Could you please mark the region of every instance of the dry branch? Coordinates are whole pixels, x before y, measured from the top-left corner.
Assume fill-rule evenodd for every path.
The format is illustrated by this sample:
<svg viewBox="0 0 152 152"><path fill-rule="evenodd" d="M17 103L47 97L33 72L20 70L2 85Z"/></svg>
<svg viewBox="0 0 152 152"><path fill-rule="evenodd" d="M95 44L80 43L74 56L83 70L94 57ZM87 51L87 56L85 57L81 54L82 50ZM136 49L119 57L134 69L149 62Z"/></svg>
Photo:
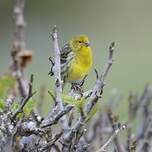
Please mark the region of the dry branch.
<svg viewBox="0 0 152 152"><path fill-rule="evenodd" d="M105 81L106 78L111 67L113 59L114 45L115 45L113 41L113 44L112 42L109 48L108 58L103 70L100 76L98 76L97 70L96 72L97 78L96 83L93 88L92 91L92 93L90 97L89 96L89 100L88 104L87 104L85 109L86 113L89 113L94 105L95 105L98 99L99 97L100 99L102 92L103 94L103 89Z"/></svg>
<svg viewBox="0 0 152 152"><path fill-rule="evenodd" d="M110 137L102 147L98 150L95 152L105 152L107 147L110 143L111 142L113 141L116 136L117 136L120 131L126 129L126 125L122 125L120 128L116 129Z"/></svg>
<svg viewBox="0 0 152 152"><path fill-rule="evenodd" d="M16 79L18 83L18 89L20 93L20 94L23 98L27 96L28 92L28 83L25 78L24 73L24 69L28 62L32 60L32 54L31 52L26 50L25 45L25 39L24 32L26 25L24 18L24 14L25 0L14 0L14 4L13 15L15 26L14 39L12 48L11 53L12 58L13 62L11 66L11 70L12 74Z"/></svg>
<svg viewBox="0 0 152 152"><path fill-rule="evenodd" d="M71 111L73 107L71 106L66 106L64 110L60 111L54 118L54 119L50 121L46 124L44 124L46 123L42 124L41 128L45 128L53 125L58 123L59 119L62 119L63 116Z"/></svg>
<svg viewBox="0 0 152 152"><path fill-rule="evenodd" d="M12 119L13 121L15 119L18 114L23 112L23 109L26 104L29 100L36 92L37 91L33 92L32 93L33 85L33 75L31 75L29 86L28 88L29 88L28 94L23 100L21 103L21 104L17 111L13 114Z"/></svg>
<svg viewBox="0 0 152 152"><path fill-rule="evenodd" d="M56 26L54 26L53 31L51 35L52 35L53 44L54 48L55 59L54 68L55 86L56 101L60 111L64 111L64 107L61 96L62 92L62 87L63 83L61 79L61 70L60 55L60 51L58 43L58 39L57 30ZM68 123L66 117L67 116L63 116L61 119L61 123L63 131L64 130L68 130L69 128Z"/></svg>

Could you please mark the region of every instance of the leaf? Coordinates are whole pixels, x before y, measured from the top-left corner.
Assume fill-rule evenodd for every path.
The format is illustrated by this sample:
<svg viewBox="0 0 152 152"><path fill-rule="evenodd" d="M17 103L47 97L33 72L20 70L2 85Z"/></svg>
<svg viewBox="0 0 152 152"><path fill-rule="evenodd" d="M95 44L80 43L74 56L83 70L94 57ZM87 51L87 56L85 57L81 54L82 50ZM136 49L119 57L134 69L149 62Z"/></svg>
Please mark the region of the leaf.
<svg viewBox="0 0 152 152"><path fill-rule="evenodd" d="M0 111L3 111L5 107L5 102L1 97L0 99Z"/></svg>
<svg viewBox="0 0 152 152"><path fill-rule="evenodd" d="M14 101L12 105L11 110L13 113L17 111L20 106L20 104L15 101ZM22 114L23 113L19 113L17 117L20 118L21 118Z"/></svg>
<svg viewBox="0 0 152 152"><path fill-rule="evenodd" d="M31 113L31 112L36 105L36 104L35 100L31 98L30 100L29 98L29 100L24 107L23 110L26 116L29 117ZM14 102L11 108L12 113L13 112L16 112L19 108L21 105L19 103L15 102ZM21 117L22 113L17 116L20 117Z"/></svg>
<svg viewBox="0 0 152 152"><path fill-rule="evenodd" d="M29 117L31 112L34 108L36 105L36 101L35 100L31 98L30 100L29 98L29 100L26 104L23 110L26 116Z"/></svg>
<svg viewBox="0 0 152 152"><path fill-rule="evenodd" d="M20 104L16 102L13 102L13 104L11 108L12 113L13 112L17 112L15 111L19 108Z"/></svg>
<svg viewBox="0 0 152 152"><path fill-rule="evenodd" d="M72 97L67 95L62 94L62 98L64 103L69 104L70 104L75 107L79 110L80 113L82 109L84 106L84 105L86 102L85 98L81 98L80 100L76 100Z"/></svg>
<svg viewBox="0 0 152 152"><path fill-rule="evenodd" d="M9 89L15 85L15 79L10 75L4 75L0 77L0 96L1 98L5 98Z"/></svg>

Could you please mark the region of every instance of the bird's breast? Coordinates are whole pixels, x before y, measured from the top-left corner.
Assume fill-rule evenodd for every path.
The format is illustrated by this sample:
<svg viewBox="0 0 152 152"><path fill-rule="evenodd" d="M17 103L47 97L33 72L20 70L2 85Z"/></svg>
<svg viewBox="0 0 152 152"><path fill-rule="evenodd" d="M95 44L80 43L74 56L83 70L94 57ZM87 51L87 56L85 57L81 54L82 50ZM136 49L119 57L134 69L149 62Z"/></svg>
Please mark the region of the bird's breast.
<svg viewBox="0 0 152 152"><path fill-rule="evenodd" d="M74 58L70 69L69 68L69 72L71 76L69 81L72 81L84 79L82 78L86 75L87 75L92 65L92 52L90 47L86 48L85 49L80 51L76 53Z"/></svg>
<svg viewBox="0 0 152 152"><path fill-rule="evenodd" d="M85 47L81 49L81 50L77 52L75 60L76 60L77 64L81 64L84 68L87 67L85 68L90 68L90 67L92 64L92 51L90 47Z"/></svg>

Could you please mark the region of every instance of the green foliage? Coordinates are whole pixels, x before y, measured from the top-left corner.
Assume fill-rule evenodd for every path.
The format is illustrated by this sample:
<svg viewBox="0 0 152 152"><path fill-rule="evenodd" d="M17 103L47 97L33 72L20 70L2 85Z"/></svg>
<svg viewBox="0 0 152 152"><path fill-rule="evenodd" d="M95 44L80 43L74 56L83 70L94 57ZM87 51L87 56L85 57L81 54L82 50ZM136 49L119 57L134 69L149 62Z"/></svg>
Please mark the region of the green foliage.
<svg viewBox="0 0 152 152"><path fill-rule="evenodd" d="M64 103L69 104L77 108L77 109L80 114L82 111L82 110L87 102L87 101L83 96L81 99L77 100L70 96L65 94L62 94L62 99ZM96 103L94 107L92 109L88 114L86 118L86 122L90 121L93 117L99 110L99 103ZM55 100L55 96L52 92L52 91L49 90L48 92L52 99Z"/></svg>
<svg viewBox="0 0 152 152"><path fill-rule="evenodd" d="M11 111L14 112L19 108L20 104L16 102L14 102L11 108Z"/></svg>
<svg viewBox="0 0 152 152"><path fill-rule="evenodd" d="M30 115L30 114L34 107L36 107L36 101L32 98L30 99L29 100L25 106L23 111L24 111L25 114L28 118Z"/></svg>
<svg viewBox="0 0 152 152"><path fill-rule="evenodd" d="M64 103L69 104L77 108L78 112L79 112L81 113L83 108L84 108L85 105L87 101L86 99L82 97L81 99L77 100L72 97L68 95L62 94L62 99ZM90 121L93 117L99 110L99 103L96 103L96 104L89 113L86 118L86 122ZM48 92L52 99L55 100L55 96L52 91L49 90Z"/></svg>
<svg viewBox="0 0 152 152"><path fill-rule="evenodd" d="M85 98L81 98L80 100L76 100L72 97L64 94L62 94L62 99L64 103L69 104L70 104L78 109L78 110L80 113L85 104L87 102Z"/></svg>
<svg viewBox="0 0 152 152"><path fill-rule="evenodd" d="M1 97L0 99L0 112L4 110L5 106L5 102Z"/></svg>
<svg viewBox="0 0 152 152"><path fill-rule="evenodd" d="M12 76L8 75L4 75L0 77L0 97L4 99L6 96L9 89L14 86L15 82L15 80Z"/></svg>
<svg viewBox="0 0 152 152"><path fill-rule="evenodd" d="M15 85L15 79L10 75L4 75L0 77L0 111L3 111L5 107L5 97L6 97L9 90L10 89ZM23 110L26 116L28 117L30 114L34 106L36 105L34 100L31 98L26 104ZM19 103L15 101L12 106L11 109L12 112L16 112L16 111L20 106L20 104ZM19 116L21 116L20 114Z"/></svg>
<svg viewBox="0 0 152 152"><path fill-rule="evenodd" d="M36 105L36 104L35 100L31 98L30 100L29 98L29 100L26 104L23 110L27 118L28 117L29 117L31 112ZM11 108L12 112L15 112L19 109L20 105L19 103L15 102L14 102ZM19 117L23 114L17 116L19 116Z"/></svg>
<svg viewBox="0 0 152 152"><path fill-rule="evenodd" d="M11 111L14 113L17 111L20 106L20 104L16 102L14 102L11 108ZM18 118L19 118L23 115L21 114L22 113L18 114Z"/></svg>
<svg viewBox="0 0 152 152"><path fill-rule="evenodd" d="M67 95L63 95L62 93L62 98L64 103L69 104L70 104L78 109L78 110L81 114L82 109L83 109L87 101L86 99L82 97L80 100L76 100L72 97ZM92 109L88 114L85 121L87 122L91 120L95 114L99 111L99 106L100 108L99 103L96 103L94 107Z"/></svg>

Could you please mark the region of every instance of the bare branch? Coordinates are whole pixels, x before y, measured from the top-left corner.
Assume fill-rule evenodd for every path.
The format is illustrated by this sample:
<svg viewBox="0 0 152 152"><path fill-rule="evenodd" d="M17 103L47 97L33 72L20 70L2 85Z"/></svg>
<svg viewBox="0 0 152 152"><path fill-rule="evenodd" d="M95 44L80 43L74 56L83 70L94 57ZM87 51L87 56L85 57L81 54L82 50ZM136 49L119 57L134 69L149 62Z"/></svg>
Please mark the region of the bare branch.
<svg viewBox="0 0 152 152"><path fill-rule="evenodd" d="M137 141L143 138L145 132L147 125L146 127L146 122L150 112L150 107L149 105L151 104L152 96L150 89L150 86L148 85L147 84L138 102L139 105L138 106L142 109L138 109L141 110L143 117L143 119L139 125L140 129L138 130L137 137Z"/></svg>
<svg viewBox="0 0 152 152"><path fill-rule="evenodd" d="M55 143L63 134L63 132L60 133L56 135L55 136L55 137L41 148L40 147L40 151L44 151L52 147Z"/></svg>
<svg viewBox="0 0 152 152"><path fill-rule="evenodd" d="M118 122L118 116L114 115L112 111L113 110L109 108L108 111L108 116L111 126L113 130L114 133L118 125L118 129L121 124ZM117 135L114 139L114 143L118 152L124 152L125 150L124 151L124 146L121 144L119 139Z"/></svg>
<svg viewBox="0 0 152 152"><path fill-rule="evenodd" d="M40 89L39 99L38 102L37 106L37 110L39 114L42 114L42 109L45 98L46 93L45 95L46 87L45 85L42 85Z"/></svg>
<svg viewBox="0 0 152 152"><path fill-rule="evenodd" d="M11 67L12 74L16 79L18 83L19 93L20 91L21 96L25 98L27 96L28 92L28 84L24 76L23 68L22 68L20 63L22 62L20 57L19 56L20 53L24 51L25 51L25 47L24 32L26 24L24 18L24 10L25 0L14 0L14 5L13 14L15 25L14 39L13 46L11 52L12 57L13 61L13 63Z"/></svg>
<svg viewBox="0 0 152 152"><path fill-rule="evenodd" d="M57 123L58 123L59 119L60 119L66 114L71 111L73 107L72 106L69 106L65 107L65 109L57 114L53 120L50 120L52 121L46 124L43 124L43 122L41 128L45 128L53 125Z"/></svg>
<svg viewBox="0 0 152 152"><path fill-rule="evenodd" d="M58 41L57 30L56 26L54 26L52 34L53 43L54 47L55 61L54 66L54 70L55 82L56 82L55 85L56 101L58 105L60 111L64 111L64 108L61 96L62 92L62 87L63 83L61 79L61 70L60 55L60 50L58 45ZM67 116L63 116L61 119L62 129L64 130L68 130L69 127L68 124L66 117Z"/></svg>
<svg viewBox="0 0 152 152"><path fill-rule="evenodd" d="M110 143L110 141L111 143L116 136L117 136L120 131L126 129L126 125L122 125L120 128L116 129L110 137L102 147L98 150L95 152L103 152L107 151L105 150L106 148Z"/></svg>
<svg viewBox="0 0 152 152"><path fill-rule="evenodd" d="M36 92L37 91L33 92L32 93L33 85L33 75L31 75L29 86L29 89L27 97L24 98L21 105L17 111L13 114L12 119L13 121L15 119L18 114L23 112L23 109L26 104L29 100Z"/></svg>
<svg viewBox="0 0 152 152"><path fill-rule="evenodd" d="M109 53L107 61L104 67L103 71L99 77L96 69L96 72L95 70L98 79L97 80L95 85L92 91L92 93L89 99L89 101L85 108L86 113L89 113L97 101L100 96L101 98L101 93L102 95L105 80L111 67L113 59L114 45L115 45L114 42L112 43L111 44L109 48Z"/></svg>

